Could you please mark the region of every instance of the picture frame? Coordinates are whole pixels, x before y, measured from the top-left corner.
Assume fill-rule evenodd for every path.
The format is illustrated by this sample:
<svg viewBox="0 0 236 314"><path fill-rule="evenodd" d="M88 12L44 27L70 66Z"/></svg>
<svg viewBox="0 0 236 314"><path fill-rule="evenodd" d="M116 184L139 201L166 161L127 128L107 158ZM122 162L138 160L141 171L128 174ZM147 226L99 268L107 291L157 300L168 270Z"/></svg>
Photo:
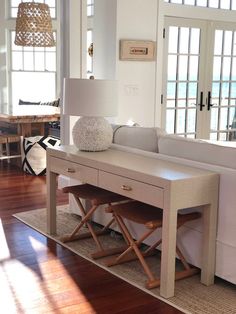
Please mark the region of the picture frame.
<svg viewBox="0 0 236 314"><path fill-rule="evenodd" d="M120 54L119 59L125 61L125 60L130 61L154 61L155 57L155 42L153 41L139 40L120 40Z"/></svg>

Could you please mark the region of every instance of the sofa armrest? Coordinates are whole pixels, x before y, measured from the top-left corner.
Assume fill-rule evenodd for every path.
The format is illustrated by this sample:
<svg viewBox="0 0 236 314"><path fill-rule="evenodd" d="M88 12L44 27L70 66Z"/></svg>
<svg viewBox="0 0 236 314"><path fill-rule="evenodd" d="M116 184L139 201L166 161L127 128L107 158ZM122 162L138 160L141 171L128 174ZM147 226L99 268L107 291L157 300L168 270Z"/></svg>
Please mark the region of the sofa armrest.
<svg viewBox="0 0 236 314"><path fill-rule="evenodd" d="M158 142L159 136L165 134L165 131L159 128L151 127L150 128L144 127L134 126L118 125L113 125L113 143L124 146L135 148L146 151L153 152L158 152Z"/></svg>

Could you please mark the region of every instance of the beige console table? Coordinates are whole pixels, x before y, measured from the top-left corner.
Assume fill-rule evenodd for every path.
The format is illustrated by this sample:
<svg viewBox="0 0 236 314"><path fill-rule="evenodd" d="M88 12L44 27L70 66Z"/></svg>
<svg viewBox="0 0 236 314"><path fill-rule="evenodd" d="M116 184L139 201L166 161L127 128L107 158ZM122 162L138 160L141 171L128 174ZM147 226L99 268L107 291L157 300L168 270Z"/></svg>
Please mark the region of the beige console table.
<svg viewBox="0 0 236 314"><path fill-rule="evenodd" d="M175 257L177 212L179 209L197 206L203 206L203 234L202 255L201 282L206 285L214 284L216 234L218 199L218 193L219 175L209 171L182 165L145 156L112 149L102 152L84 152L78 151L74 146L60 146L59 148L47 149L47 200L48 234L56 234L56 175L61 174L129 197L161 208L163 209L163 218L160 292L161 296L168 298L174 296ZM130 186L130 191L122 189L122 186Z"/></svg>
<svg viewBox="0 0 236 314"><path fill-rule="evenodd" d="M14 115L0 114L0 122L2 122L16 125L17 127L17 133L18 135L27 136L31 136L32 134L32 130L33 128L37 128L37 135L44 135L44 131L45 123L57 121L61 120L60 119L60 114L44 115L26 115L22 116L18 115Z"/></svg>

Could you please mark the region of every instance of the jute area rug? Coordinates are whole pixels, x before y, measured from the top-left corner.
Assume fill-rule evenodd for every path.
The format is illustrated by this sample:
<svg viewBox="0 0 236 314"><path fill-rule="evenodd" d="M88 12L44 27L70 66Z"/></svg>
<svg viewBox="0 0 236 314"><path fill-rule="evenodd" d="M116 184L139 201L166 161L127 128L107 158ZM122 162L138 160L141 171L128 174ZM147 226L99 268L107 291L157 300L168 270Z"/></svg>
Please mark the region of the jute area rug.
<svg viewBox="0 0 236 314"><path fill-rule="evenodd" d="M96 247L92 239L86 239L65 244L61 243L58 238L62 235L70 232L79 222L79 218L76 214L71 214L66 206L59 206L57 209L57 236L49 236L46 232L46 209L40 209L24 212L14 215L15 217L36 230L66 247L80 256L92 262L133 285L175 307L186 313L197 314L236 314L236 287L216 277L214 286L206 287L200 283L200 275L196 275L186 279L182 280L176 282L175 291L175 296L167 300L160 297L158 288L150 290L145 289L144 285L146 278L140 265L137 261L127 263L109 268L104 265L106 258L95 261L90 258L90 253L96 251ZM122 246L122 238L109 235L106 235L101 238L102 243L107 247ZM159 273L160 257L157 256L148 258L148 263L152 265L153 270Z"/></svg>

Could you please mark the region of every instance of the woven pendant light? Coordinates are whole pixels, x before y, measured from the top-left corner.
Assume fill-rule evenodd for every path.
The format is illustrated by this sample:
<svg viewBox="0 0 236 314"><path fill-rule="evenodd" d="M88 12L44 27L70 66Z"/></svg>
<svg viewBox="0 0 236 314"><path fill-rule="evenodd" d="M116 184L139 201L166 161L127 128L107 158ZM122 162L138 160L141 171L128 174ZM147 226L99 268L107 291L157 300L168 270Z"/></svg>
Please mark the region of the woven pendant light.
<svg viewBox="0 0 236 314"><path fill-rule="evenodd" d="M23 2L19 4L16 22L16 28L15 45L23 46L40 47L50 47L55 46L55 41L53 36L52 27L52 22L50 14L49 6L43 3L29 2Z"/></svg>

